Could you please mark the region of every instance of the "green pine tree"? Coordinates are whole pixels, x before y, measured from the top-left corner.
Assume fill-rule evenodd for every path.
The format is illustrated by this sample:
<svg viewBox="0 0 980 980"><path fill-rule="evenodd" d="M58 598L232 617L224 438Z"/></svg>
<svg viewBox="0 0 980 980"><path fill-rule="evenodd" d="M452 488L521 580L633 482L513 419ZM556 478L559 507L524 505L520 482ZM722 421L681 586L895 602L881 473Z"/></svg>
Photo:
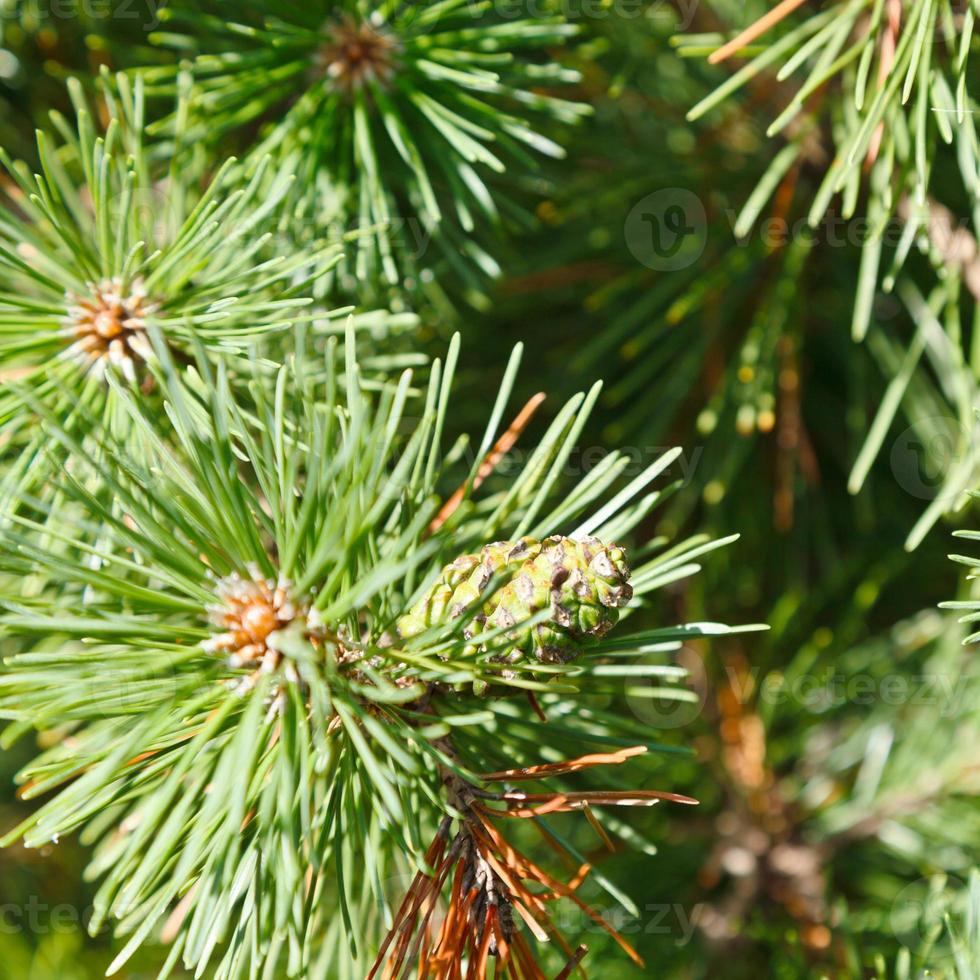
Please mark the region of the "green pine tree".
<svg viewBox="0 0 980 980"><path fill-rule="evenodd" d="M974 542L980 367L976 0L674 0L373 2L0 0L0 772L0 974L35 980L116 975L276 979L746 977L974 980L980 973L976 556L948 559L947 528Z"/></svg>

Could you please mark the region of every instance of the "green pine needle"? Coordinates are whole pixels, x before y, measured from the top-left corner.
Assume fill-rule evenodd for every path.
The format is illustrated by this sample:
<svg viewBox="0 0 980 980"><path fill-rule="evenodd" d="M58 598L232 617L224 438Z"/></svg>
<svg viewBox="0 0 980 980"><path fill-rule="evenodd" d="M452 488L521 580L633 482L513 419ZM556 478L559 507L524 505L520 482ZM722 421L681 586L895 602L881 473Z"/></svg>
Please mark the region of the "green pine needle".
<svg viewBox="0 0 980 980"><path fill-rule="evenodd" d="M562 47L577 31L556 12L527 16L458 0L429 5L411 3L313 2L186 3L179 0L161 11L169 29L155 40L194 57L190 136L197 141L225 140L246 128L262 134L252 158L272 153L298 176L293 197L304 224L339 235L360 233L353 267L360 279L378 274L400 286L424 273L440 255L448 262L495 275L497 264L478 242L484 229L502 224L502 187L495 177L514 166L525 172L535 166L534 155L562 156L562 149L539 128L545 124L569 125L588 113L588 107L554 95L579 77L552 59L551 50ZM145 76L153 92L172 93L177 69L150 69ZM176 115L158 128L170 133Z"/></svg>

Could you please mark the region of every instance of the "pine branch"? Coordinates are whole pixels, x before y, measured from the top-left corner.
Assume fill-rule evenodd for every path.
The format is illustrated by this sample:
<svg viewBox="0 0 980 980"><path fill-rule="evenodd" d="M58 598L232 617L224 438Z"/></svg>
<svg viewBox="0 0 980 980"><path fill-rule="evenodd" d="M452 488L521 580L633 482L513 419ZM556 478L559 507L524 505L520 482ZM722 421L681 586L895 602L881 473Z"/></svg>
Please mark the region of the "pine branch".
<svg viewBox="0 0 980 980"><path fill-rule="evenodd" d="M127 425L80 441L49 412L44 434L71 454L72 466L57 479L58 505L34 500L39 517L8 517L1 567L14 576L31 575L32 589L7 588L1 600L4 629L22 648L0 676L0 713L9 720L8 742L32 727L66 733L21 773L22 796L55 795L4 839L38 847L80 829L99 841L92 870L103 878L92 929L114 918L126 943L110 970L118 970L143 942L163 931L174 944L169 962L228 978L253 969L292 976L329 975L329 964L370 953L385 900L379 884L406 863L426 867L420 843L446 820L467 820L456 797L442 793L447 778L504 807L488 817L682 798L630 788L566 790L562 778L547 795L483 791L479 771L496 774L540 753L540 723L506 695L538 693L556 751L635 738L642 726L586 705L607 690L608 677L650 676L651 666L620 661L639 646L675 649L681 638L728 631L714 623L602 638L630 594L623 552L588 539L634 526L657 502L645 489L671 459L659 460L617 494L617 459L561 500L554 480L588 409L579 396L562 411L523 471L504 489L465 500L436 533L428 532L441 501L439 447L457 353L434 367L419 419L404 429L413 405L410 373L374 392L362 386L350 329L345 355L332 344L322 365L299 348L270 386L258 364L243 404L225 361L198 356L194 365L204 384L193 391L156 331L153 374L167 409L164 417L114 374L105 376ZM486 572L447 608L432 601L446 556L504 534L554 528L571 536L521 545L522 563L511 544L485 549ZM639 561L632 571L634 600L699 567L690 560L710 547L699 540ZM514 375L510 370L482 443L492 445ZM524 587L547 568L551 577L531 596ZM666 663L655 672L676 681L676 669Z"/></svg>
<svg viewBox="0 0 980 980"><path fill-rule="evenodd" d="M588 107L550 93L578 81L578 75L550 58L549 48L560 48L577 32L557 11L518 17L459 0L424 7L417 4L269 4L259 0L233 5L219 1L204 5L172 2L162 13L171 30L157 34L158 42L194 56L190 133L195 140L224 140L245 128L261 137L251 159L271 152L299 177L292 196L301 219L314 232L359 233L352 269L360 281L381 278L400 287L429 277L435 259L478 290L481 277L500 272L482 231L502 225L509 206L497 176L513 168L530 172L535 166L534 153L560 158L564 150L539 126L553 121L565 127L588 113ZM153 69L144 74L153 92L172 93L177 70ZM424 246L433 235L440 255L427 255ZM176 117L169 118L157 130L170 131Z"/></svg>
<svg viewBox="0 0 980 980"><path fill-rule="evenodd" d="M276 337L302 327L318 335L339 331L350 309L326 310L311 298L316 283L340 258L339 250L322 242L296 249L277 236L292 178L262 161L251 180L243 183L234 160L228 160L209 180L199 183L189 159L178 147L162 166L154 161L145 136L143 86L119 76L117 94L104 79L108 126L100 133L78 83L69 86L76 109L74 127L58 115L52 118L59 137L38 133L39 173L0 152L11 183L0 195L7 210L0 222L0 355L5 386L0 399L0 435L15 451L3 477L8 500L43 482L39 451L45 440L33 429L38 412L66 420L85 418L96 434L120 413L111 375L151 399L158 397L151 365L155 358L151 335L158 334L173 358L188 365L199 347L212 355L248 357L275 349ZM372 328L412 324L413 317L389 318L378 312L357 321Z"/></svg>

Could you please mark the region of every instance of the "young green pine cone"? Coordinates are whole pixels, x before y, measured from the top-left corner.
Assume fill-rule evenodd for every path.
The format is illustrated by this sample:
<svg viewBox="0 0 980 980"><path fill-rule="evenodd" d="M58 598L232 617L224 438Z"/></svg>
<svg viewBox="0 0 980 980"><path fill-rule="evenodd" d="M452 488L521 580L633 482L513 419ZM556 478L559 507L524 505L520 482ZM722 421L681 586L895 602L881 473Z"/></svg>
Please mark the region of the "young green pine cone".
<svg viewBox="0 0 980 980"><path fill-rule="evenodd" d="M504 583L484 602L480 612L467 624L465 637L474 640L473 650L500 649L499 661L513 664L532 657L544 662L565 663L575 657L583 647L600 639L619 619L618 609L633 597L624 551L589 537L579 540L554 535L543 540L524 538L516 542L498 542L485 546L478 555L463 555L444 568L438 580L398 623L399 634L406 639L434 626L457 618L471 610L493 578L498 575ZM490 647L479 643L480 634L502 628L508 631L495 639ZM522 624L543 610L550 610L550 617L529 627Z"/></svg>

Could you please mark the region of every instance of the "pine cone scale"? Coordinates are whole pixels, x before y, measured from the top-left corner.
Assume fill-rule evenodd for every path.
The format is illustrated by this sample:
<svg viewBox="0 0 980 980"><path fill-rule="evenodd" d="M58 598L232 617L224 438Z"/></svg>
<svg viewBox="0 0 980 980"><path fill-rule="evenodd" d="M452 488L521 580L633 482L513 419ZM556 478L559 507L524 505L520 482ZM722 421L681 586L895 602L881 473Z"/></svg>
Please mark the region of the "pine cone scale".
<svg viewBox="0 0 980 980"><path fill-rule="evenodd" d="M405 639L473 611L496 576L502 580L501 586L486 599L464 632L478 652L491 652L493 661L515 664L523 660L565 664L603 636L618 622L619 610L633 597L623 548L606 545L596 538L573 539L554 535L542 541L526 537L517 542L496 542L485 546L478 555L464 555L447 565L437 581L398 624L399 634ZM481 646L479 640L482 633L503 629L505 635ZM531 627L521 625L548 610L548 619Z"/></svg>

